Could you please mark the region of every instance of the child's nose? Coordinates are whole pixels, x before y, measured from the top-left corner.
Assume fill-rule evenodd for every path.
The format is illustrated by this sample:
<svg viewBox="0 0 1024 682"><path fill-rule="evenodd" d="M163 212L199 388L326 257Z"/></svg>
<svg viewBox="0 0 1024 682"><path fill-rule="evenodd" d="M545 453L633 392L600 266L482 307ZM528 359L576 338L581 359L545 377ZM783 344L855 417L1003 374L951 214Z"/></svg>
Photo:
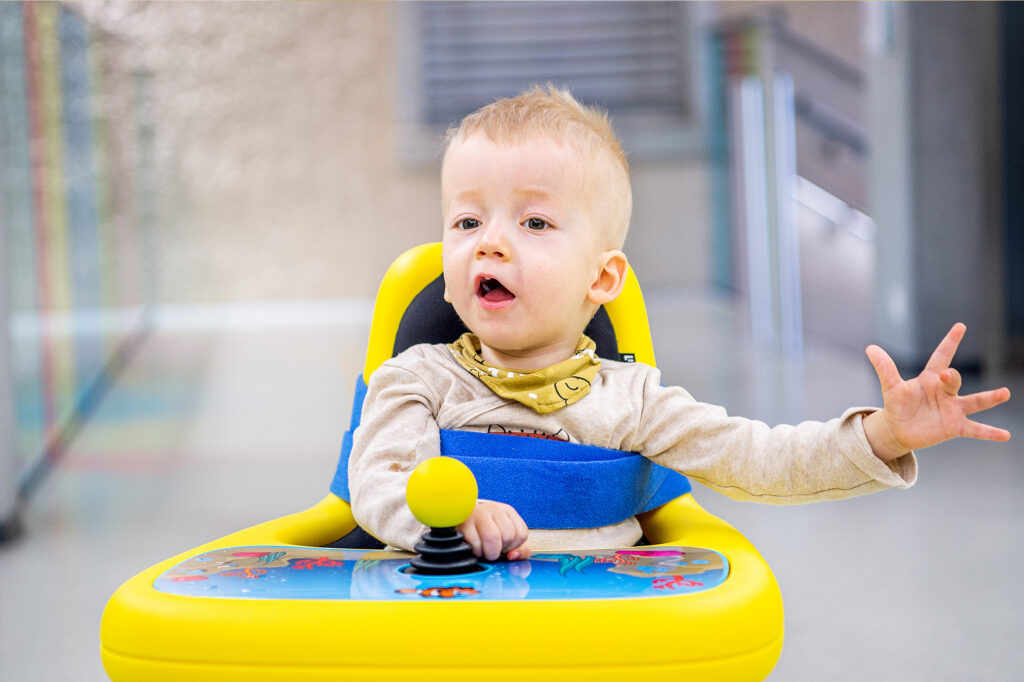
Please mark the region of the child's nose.
<svg viewBox="0 0 1024 682"><path fill-rule="evenodd" d="M506 232L502 225L495 220L483 226L479 233L479 239L477 247L477 257L484 257L491 256L503 259L510 257L510 246L508 242Z"/></svg>

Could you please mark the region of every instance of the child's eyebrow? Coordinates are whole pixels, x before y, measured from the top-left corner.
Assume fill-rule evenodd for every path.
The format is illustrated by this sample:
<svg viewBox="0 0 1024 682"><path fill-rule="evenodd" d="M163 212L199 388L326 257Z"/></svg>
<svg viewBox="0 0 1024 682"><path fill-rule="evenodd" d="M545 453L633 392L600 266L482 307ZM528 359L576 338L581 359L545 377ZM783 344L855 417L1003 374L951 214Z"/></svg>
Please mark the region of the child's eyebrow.
<svg viewBox="0 0 1024 682"><path fill-rule="evenodd" d="M483 191L479 189L470 189L461 191L451 198L451 202L460 201L480 201L483 196Z"/></svg>
<svg viewBox="0 0 1024 682"><path fill-rule="evenodd" d="M485 192L480 189L467 189L459 192L452 197L448 203L463 202L478 202L483 200ZM543 189L537 188L518 188L513 191L515 196L526 199L550 199L553 195L549 192Z"/></svg>
<svg viewBox="0 0 1024 682"><path fill-rule="evenodd" d="M523 188L515 190L515 194L529 199L549 199L553 196L551 193L545 190L537 188Z"/></svg>

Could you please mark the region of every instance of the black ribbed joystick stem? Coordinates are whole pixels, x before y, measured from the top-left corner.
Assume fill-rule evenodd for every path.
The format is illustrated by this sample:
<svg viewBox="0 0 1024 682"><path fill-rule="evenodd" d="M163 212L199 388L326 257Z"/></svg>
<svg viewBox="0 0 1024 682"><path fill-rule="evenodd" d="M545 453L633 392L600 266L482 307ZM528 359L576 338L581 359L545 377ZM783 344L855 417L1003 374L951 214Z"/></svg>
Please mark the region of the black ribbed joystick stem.
<svg viewBox="0 0 1024 682"><path fill-rule="evenodd" d="M465 574L481 570L477 558L461 533L453 527L432 528L421 537L421 541L415 545L414 550L419 554L410 561L411 568L409 572L417 574L434 575Z"/></svg>

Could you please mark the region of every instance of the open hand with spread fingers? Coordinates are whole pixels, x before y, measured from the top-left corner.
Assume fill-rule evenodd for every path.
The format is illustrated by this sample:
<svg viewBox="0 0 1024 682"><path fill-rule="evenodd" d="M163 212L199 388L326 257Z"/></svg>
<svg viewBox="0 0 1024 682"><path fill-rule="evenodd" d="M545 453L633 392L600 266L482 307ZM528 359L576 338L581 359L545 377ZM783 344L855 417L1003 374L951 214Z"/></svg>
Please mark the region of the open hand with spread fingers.
<svg viewBox="0 0 1024 682"><path fill-rule="evenodd" d="M960 396L961 375L950 366L955 353L966 331L965 324L956 323L935 349L925 368L915 379L903 380L892 358L880 346L872 345L865 350L881 382L884 408L865 417L863 423L868 440L877 456L888 463L912 450L928 447L956 437L964 437L1004 442L1011 438L1007 430L979 423L969 419L969 415L986 410L1009 400L1010 392L1006 387Z"/></svg>

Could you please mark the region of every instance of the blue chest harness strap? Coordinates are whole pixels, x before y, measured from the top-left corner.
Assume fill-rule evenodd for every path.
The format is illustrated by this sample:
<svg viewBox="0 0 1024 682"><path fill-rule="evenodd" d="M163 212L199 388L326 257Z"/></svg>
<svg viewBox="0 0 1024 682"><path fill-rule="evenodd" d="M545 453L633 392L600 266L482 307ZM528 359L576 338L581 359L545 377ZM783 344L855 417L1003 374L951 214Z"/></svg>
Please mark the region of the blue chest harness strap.
<svg viewBox="0 0 1024 682"><path fill-rule="evenodd" d="M685 476L656 464L639 454L592 446L539 438L465 431L440 430L441 454L464 461L477 478L480 498L508 503L514 507L529 527L539 529L590 528L612 525L659 506L690 491L690 483ZM358 426L366 387L361 376L357 383L350 430L345 434L337 470L330 491L343 500L350 500L347 472L353 432Z"/></svg>

